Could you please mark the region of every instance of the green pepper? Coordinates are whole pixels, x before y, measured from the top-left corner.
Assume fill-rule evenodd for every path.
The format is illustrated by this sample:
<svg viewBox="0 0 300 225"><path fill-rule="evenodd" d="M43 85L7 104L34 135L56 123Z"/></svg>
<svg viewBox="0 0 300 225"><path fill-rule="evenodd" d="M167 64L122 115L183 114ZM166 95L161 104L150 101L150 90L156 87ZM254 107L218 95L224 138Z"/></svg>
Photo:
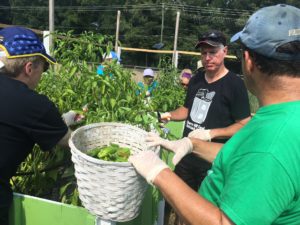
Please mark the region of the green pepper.
<svg viewBox="0 0 300 225"><path fill-rule="evenodd" d="M87 151L87 153L86 154L92 157L96 157L98 154L100 150L101 152L101 148L97 148Z"/></svg>

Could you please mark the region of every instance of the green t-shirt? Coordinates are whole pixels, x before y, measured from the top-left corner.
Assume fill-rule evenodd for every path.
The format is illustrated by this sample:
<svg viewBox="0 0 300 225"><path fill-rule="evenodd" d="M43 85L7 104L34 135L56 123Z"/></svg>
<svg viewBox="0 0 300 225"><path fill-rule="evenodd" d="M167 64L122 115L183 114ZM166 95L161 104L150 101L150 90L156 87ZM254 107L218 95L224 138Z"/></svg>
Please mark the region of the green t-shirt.
<svg viewBox="0 0 300 225"><path fill-rule="evenodd" d="M299 197L300 191L300 101L283 103L271 105L260 108L254 117L224 145L222 149L214 161L211 169L200 187L199 192L202 196L220 208L235 224L242 225L260 225L273 224L300 225L300 201Z"/></svg>

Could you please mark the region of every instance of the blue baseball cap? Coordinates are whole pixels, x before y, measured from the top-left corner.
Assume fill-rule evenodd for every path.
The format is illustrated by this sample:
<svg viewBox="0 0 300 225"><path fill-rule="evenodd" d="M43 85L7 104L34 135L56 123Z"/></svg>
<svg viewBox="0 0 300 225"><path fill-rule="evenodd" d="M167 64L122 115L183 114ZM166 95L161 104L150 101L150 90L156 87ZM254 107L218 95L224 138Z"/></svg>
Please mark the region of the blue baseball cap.
<svg viewBox="0 0 300 225"><path fill-rule="evenodd" d="M300 9L289 5L281 4L277 4L279 5L270 6L262 8L253 14L249 19L242 31L241 31L236 34L231 38L231 42L234 42L238 40L248 48L253 51L264 56L271 58L282 60L300 60L300 54L299 50L291 52L282 52L279 47L285 44L295 42L300 42Z"/></svg>
<svg viewBox="0 0 300 225"><path fill-rule="evenodd" d="M3 28L0 32L0 48L4 51L7 58L12 58L25 57L34 56L38 55L43 57L49 62L55 64L56 60L52 57L47 54L44 46L37 35L32 31L26 28L14 26L12 27Z"/></svg>

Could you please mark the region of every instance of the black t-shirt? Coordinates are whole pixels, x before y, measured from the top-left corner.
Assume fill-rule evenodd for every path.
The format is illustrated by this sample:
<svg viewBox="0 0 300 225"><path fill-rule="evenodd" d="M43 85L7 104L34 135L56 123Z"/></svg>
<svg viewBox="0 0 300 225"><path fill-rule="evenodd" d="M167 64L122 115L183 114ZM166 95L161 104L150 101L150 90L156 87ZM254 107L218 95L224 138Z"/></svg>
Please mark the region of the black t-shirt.
<svg viewBox="0 0 300 225"><path fill-rule="evenodd" d="M230 72L220 79L212 83L208 83L205 79L204 72L201 71L191 78L184 105L188 110L188 117L186 121L183 136L187 136L190 131L197 129L204 129L223 128L231 125L237 120L247 118L250 114L250 109L248 96L246 88L242 79L234 73Z"/></svg>
<svg viewBox="0 0 300 225"><path fill-rule="evenodd" d="M34 91L30 89L23 83L17 80L9 78L4 75L0 75L0 102L1 106L0 115L0 155L0 199L8 199L11 191L9 185L9 180L15 173L19 165L28 155L31 152L34 145L38 144L44 152L52 149L67 132L68 128L63 121L60 114L55 106L46 96L38 94Z"/></svg>

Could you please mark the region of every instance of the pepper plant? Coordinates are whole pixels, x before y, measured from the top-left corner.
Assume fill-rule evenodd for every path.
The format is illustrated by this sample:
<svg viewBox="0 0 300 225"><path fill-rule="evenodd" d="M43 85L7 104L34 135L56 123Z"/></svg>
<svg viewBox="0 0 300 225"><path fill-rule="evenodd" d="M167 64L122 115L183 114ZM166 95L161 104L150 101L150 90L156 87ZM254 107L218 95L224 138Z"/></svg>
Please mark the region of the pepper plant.
<svg viewBox="0 0 300 225"><path fill-rule="evenodd" d="M132 72L113 61L105 64L103 76L97 75L96 68L101 62L102 55L109 52L112 48L112 37L87 32L75 37L71 31L67 33L56 33L55 38L55 47L54 54L59 64L51 67L43 76L36 91L49 97L56 105L61 113L74 110L84 114L85 118L81 123L73 128L96 122L122 122L138 126L148 131L155 129L160 132L156 114L157 111L165 111L177 108L183 102L184 92L177 82L178 75L176 70L169 65L167 60L162 61L160 68L159 85L150 103L145 105L145 95L136 95L137 86L132 77ZM48 153L43 152L36 145L33 151L21 165L18 170L18 174L11 180L14 191L76 205L81 205L78 195L70 151L65 151L56 147L55 151ZM84 106L88 110L83 110Z"/></svg>

